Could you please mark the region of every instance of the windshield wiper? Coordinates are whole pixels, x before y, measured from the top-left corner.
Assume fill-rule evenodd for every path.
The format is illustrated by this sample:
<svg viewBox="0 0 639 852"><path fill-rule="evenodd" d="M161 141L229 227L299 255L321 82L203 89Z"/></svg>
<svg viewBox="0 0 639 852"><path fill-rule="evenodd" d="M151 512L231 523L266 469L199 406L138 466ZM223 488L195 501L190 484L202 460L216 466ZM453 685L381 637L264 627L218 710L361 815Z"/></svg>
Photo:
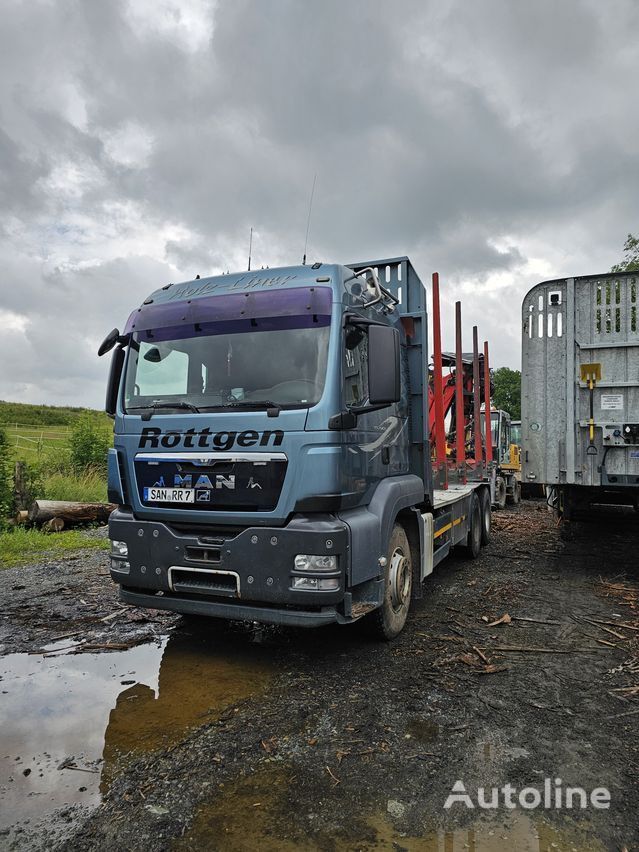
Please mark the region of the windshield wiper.
<svg viewBox="0 0 639 852"><path fill-rule="evenodd" d="M151 417L154 410L175 408L180 409L184 409L199 413L201 410L191 403L181 400L177 400L175 401L155 401L146 405L129 407L127 408L127 412L138 410L142 410L147 413L141 416L143 420L149 420Z"/></svg>
<svg viewBox="0 0 639 852"><path fill-rule="evenodd" d="M282 406L270 400L255 400L245 399L243 400L235 400L224 404L223 408L266 408L268 417L278 417Z"/></svg>

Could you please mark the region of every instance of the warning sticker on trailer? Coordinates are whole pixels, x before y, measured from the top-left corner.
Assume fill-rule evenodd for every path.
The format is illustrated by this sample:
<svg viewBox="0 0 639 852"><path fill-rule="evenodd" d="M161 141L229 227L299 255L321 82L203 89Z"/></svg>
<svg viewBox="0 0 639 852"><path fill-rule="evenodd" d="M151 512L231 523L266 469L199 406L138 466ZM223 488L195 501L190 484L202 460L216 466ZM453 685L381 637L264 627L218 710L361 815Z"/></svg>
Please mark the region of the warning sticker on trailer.
<svg viewBox="0 0 639 852"><path fill-rule="evenodd" d="M623 410L624 406L622 394L602 394L601 399L601 410Z"/></svg>

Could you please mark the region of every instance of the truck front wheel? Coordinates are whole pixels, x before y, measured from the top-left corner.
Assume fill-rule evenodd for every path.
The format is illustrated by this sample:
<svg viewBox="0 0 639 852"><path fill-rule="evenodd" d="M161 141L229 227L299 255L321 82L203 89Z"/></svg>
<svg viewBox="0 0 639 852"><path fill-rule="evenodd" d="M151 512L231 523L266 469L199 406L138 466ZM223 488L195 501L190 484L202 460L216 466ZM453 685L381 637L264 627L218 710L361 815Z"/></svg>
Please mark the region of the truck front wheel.
<svg viewBox="0 0 639 852"><path fill-rule="evenodd" d="M394 639L402 630L406 622L411 600L413 568L409 543L405 531L401 525L395 523L390 540L384 571L384 593L382 605L370 615L371 625L377 637L386 640Z"/></svg>

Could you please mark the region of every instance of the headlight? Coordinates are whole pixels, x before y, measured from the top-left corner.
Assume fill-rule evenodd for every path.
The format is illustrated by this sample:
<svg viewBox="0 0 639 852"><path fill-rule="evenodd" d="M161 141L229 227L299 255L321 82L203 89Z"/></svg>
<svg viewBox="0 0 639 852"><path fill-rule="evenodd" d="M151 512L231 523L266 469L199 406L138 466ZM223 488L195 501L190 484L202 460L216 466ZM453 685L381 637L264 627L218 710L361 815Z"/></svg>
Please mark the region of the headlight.
<svg viewBox="0 0 639 852"><path fill-rule="evenodd" d="M326 591L331 590L337 590L339 587L339 578L333 578L301 577L297 576L293 578L292 588L298 590Z"/></svg>
<svg viewBox="0 0 639 852"><path fill-rule="evenodd" d="M126 542L115 540L111 540L111 551L112 555L122 557L128 557L128 546Z"/></svg>
<svg viewBox="0 0 639 852"><path fill-rule="evenodd" d="M295 570L312 572L321 571L336 571L338 566L336 555L309 555L299 554L294 557Z"/></svg>

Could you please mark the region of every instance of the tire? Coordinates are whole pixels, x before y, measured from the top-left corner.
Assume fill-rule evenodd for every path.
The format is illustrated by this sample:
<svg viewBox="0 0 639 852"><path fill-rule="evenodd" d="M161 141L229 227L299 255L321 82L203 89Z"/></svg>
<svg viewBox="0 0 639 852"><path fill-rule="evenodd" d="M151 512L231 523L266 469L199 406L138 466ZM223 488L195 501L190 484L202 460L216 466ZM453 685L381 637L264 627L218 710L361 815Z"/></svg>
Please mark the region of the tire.
<svg viewBox="0 0 639 852"><path fill-rule="evenodd" d="M514 476L512 476L512 493L507 495L507 503L511 505L517 505L520 501L521 498L520 485Z"/></svg>
<svg viewBox="0 0 639 852"><path fill-rule="evenodd" d="M504 509L506 505L507 497L506 484L505 479L501 476L497 476L495 482L495 504L497 509Z"/></svg>
<svg viewBox="0 0 639 852"><path fill-rule="evenodd" d="M384 593L382 605L370 615L372 629L376 637L388 641L397 637L405 625L411 601L413 567L409 542L403 527L396 523L393 528L389 544L384 571Z"/></svg>
<svg viewBox="0 0 639 852"><path fill-rule="evenodd" d="M482 516L480 500L476 492L474 492L471 497L469 515L469 526L466 543L463 547L463 551L466 556L471 559L476 559L481 551L482 541Z"/></svg>
<svg viewBox="0 0 639 852"><path fill-rule="evenodd" d="M482 546L486 546L490 542L491 526L491 505L489 488L485 487L480 490L480 505L482 517L482 531L481 542Z"/></svg>

